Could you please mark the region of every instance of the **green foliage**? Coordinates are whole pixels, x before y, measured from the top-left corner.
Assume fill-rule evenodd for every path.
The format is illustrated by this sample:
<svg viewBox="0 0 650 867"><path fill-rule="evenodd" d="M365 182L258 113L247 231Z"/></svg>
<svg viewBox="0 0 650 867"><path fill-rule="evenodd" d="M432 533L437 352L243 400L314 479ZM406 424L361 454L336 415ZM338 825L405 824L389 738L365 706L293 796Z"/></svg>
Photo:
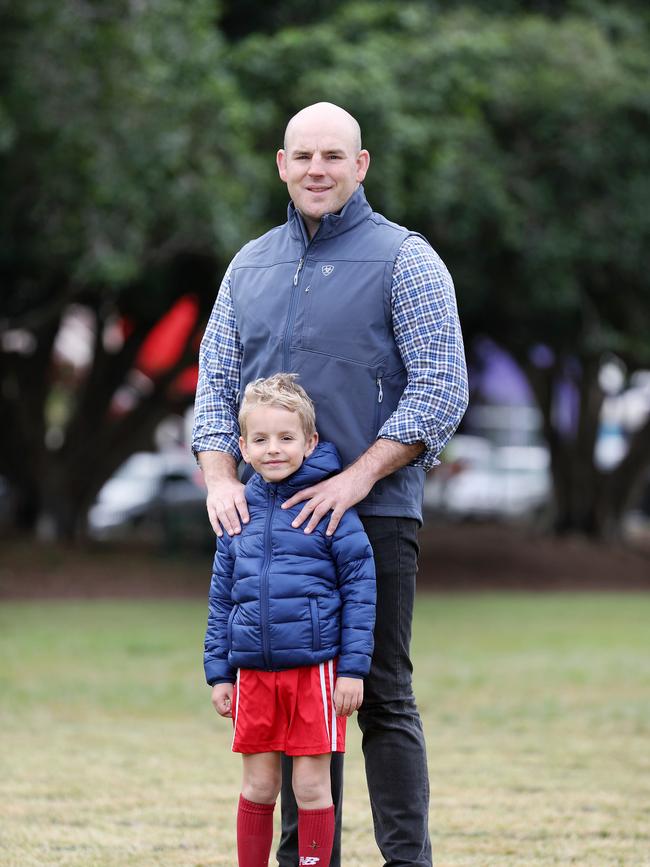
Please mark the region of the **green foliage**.
<svg viewBox="0 0 650 867"><path fill-rule="evenodd" d="M5 313L15 317L39 303L53 273L66 284L85 289L94 286L115 294L179 251L203 250L226 260L250 226L246 219L251 210L247 137L247 118L238 98L236 84L225 71L222 40L214 29L211 3L167 1L155 4L110 3L99 6L28 2L17 8L6 47L11 74L0 123L4 146L2 184L8 208L4 211L0 267L9 277Z"/></svg>
<svg viewBox="0 0 650 867"><path fill-rule="evenodd" d="M171 0L64 4L27 0L3 9L0 50L0 187L4 202L0 220L0 325L30 330L37 348L29 357L11 349L1 354L0 411L21 420L8 432L0 432L0 471L34 501L46 476L54 493L80 461L93 468L92 479L78 480L69 497L81 510L121 458L147 444L156 421L173 405L167 380L120 426L109 419L112 394L128 381L137 353L149 330L181 294L196 293L203 319L212 303L218 277L239 245L284 219L287 197L272 160L289 117L306 104L324 99L344 105L359 119L373 162L365 185L372 205L392 219L424 233L445 258L455 278L468 346L477 334L488 334L526 364L530 346L541 342L553 348L557 364L549 373L532 372L552 445L552 378L562 374L569 356L580 361L585 425L560 475L579 459L591 463L599 409L598 360L613 351L632 369L650 363L650 307L645 257L650 241L650 18L646 4L595 0L467 2L337 0L305 6L290 0L274 4ZM96 342L94 364L83 380L52 376L52 347L61 314L72 301L93 309L98 337L108 321L127 315L133 331L119 354ZM69 423L57 455L45 447L49 407L57 405ZM649 450L640 446L627 469L627 479L638 477ZM109 461L87 452L96 426L107 436L95 446ZM192 334L180 367L196 355ZM20 398L20 382L35 382L26 401ZM61 463L55 474L38 469Z"/></svg>
<svg viewBox="0 0 650 867"><path fill-rule="evenodd" d="M373 160L366 184L373 205L393 218L425 233L448 261L456 278L468 335L486 330L520 355L534 342L542 340L558 348L594 352L607 348L629 353L637 363L649 358L644 337L650 324L643 253L650 238L650 213L646 206L650 189L650 102L646 93L650 70L647 31L621 27L615 40L603 23L569 15L557 22L535 15L500 17L466 9L432 18L427 4L350 4L336 18L309 29L287 29L270 38L254 34L235 49L233 70L246 92L255 95L260 149L279 142L285 118L305 103L331 98L358 116ZM629 14L619 8L619 21L630 21Z"/></svg>

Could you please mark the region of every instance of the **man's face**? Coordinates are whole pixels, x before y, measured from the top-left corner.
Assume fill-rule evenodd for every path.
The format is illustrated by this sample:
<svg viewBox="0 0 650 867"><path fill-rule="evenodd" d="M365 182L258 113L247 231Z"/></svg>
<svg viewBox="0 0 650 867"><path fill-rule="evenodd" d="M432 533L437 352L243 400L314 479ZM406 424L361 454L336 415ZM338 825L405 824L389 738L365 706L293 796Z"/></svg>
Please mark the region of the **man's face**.
<svg viewBox="0 0 650 867"><path fill-rule="evenodd" d="M287 133L286 150L277 151L277 164L281 179L287 183L289 194L295 205L302 215L310 236L314 235L324 214L339 212L365 177L369 163L368 151L358 149L358 141L349 126L336 118L312 116L293 125Z"/></svg>
<svg viewBox="0 0 650 867"><path fill-rule="evenodd" d="M253 406L248 412L246 418L246 437L240 437L240 448L245 461L268 482L279 482L295 472L302 464L303 460L314 451L318 438L316 433L306 438L299 415L285 408L269 405Z"/></svg>

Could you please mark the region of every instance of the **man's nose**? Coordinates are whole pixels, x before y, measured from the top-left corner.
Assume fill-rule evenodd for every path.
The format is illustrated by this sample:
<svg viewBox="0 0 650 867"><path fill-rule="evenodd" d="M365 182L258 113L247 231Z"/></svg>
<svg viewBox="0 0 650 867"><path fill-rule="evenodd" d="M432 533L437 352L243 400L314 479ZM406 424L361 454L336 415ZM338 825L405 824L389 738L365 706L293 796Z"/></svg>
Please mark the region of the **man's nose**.
<svg viewBox="0 0 650 867"><path fill-rule="evenodd" d="M314 155L310 162L308 173L312 176L321 176L325 173L324 170L324 165L322 160L318 155Z"/></svg>

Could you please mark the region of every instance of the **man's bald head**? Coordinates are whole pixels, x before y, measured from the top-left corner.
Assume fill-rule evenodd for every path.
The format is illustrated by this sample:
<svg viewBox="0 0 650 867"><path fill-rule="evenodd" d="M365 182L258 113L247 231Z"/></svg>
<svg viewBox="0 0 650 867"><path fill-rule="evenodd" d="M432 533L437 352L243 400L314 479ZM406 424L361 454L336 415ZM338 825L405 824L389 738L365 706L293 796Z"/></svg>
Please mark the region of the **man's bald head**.
<svg viewBox="0 0 650 867"><path fill-rule="evenodd" d="M277 152L276 161L280 177L287 185L290 196L296 208L301 214L310 237L315 234L325 214L338 214L363 181L369 166L370 157L367 151L362 149L359 124L348 112L333 104L323 102L306 107L290 119L285 134L285 147Z"/></svg>
<svg viewBox="0 0 650 867"><path fill-rule="evenodd" d="M362 147L360 126L356 119L348 112L335 104L327 102L321 102L306 107L293 116L288 123L285 131L284 142L284 149L288 152L292 137L303 129L316 126L326 132L330 131L348 140L351 148L355 154L361 151Z"/></svg>

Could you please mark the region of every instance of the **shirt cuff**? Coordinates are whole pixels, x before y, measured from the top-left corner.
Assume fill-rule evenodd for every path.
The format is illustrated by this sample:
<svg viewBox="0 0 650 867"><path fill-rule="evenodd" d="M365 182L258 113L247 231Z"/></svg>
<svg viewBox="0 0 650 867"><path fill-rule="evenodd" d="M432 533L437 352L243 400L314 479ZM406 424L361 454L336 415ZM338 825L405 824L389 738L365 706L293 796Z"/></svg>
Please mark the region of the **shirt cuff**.
<svg viewBox="0 0 650 867"><path fill-rule="evenodd" d="M201 452L214 451L227 453L233 456L237 464L241 461L242 457L239 447L239 436L230 434L211 434L207 435L203 435L195 439L192 444L192 451L195 457Z"/></svg>
<svg viewBox="0 0 650 867"><path fill-rule="evenodd" d="M437 457L439 451L437 443L433 437L425 431L419 423L417 417L406 418L403 416L398 420L391 416L377 434L377 439L389 439L407 445L412 445L418 443L424 443L426 449L407 465L421 468L427 471L438 465L440 462Z"/></svg>

